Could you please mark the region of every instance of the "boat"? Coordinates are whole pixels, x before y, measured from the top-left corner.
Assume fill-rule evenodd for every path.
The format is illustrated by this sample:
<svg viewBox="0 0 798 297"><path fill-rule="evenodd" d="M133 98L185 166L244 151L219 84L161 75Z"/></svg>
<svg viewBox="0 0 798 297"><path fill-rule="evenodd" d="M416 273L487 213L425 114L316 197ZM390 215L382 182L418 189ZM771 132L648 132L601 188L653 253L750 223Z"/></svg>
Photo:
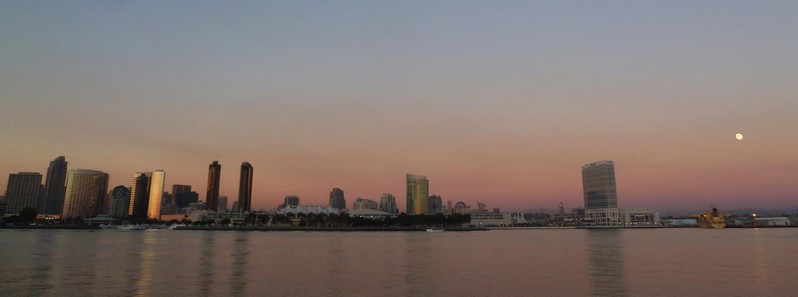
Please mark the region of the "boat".
<svg viewBox="0 0 798 297"><path fill-rule="evenodd" d="M185 227L188 225L184 224L173 223L173 224L168 227L169 230L173 230L181 227Z"/></svg>
<svg viewBox="0 0 798 297"><path fill-rule="evenodd" d="M698 225L702 228L715 229L720 229L726 227L725 215L714 207L711 208L711 209L702 214L698 216L697 221Z"/></svg>
<svg viewBox="0 0 798 297"><path fill-rule="evenodd" d="M146 230L147 228L146 226L136 224L138 225L122 225L117 227L118 230L127 231L133 231Z"/></svg>
<svg viewBox="0 0 798 297"><path fill-rule="evenodd" d="M442 229L430 228L426 228L426 232L444 232L444 230Z"/></svg>

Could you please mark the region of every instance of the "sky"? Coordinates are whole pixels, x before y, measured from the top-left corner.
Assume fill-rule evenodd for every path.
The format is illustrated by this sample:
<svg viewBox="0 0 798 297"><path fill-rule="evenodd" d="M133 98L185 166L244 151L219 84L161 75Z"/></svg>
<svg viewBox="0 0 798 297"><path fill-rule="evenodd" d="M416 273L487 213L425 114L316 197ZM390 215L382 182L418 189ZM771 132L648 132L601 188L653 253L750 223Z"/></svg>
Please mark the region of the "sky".
<svg viewBox="0 0 798 297"><path fill-rule="evenodd" d="M560 201L568 208L583 207L581 165L600 160L615 160L619 207L701 211L712 205L722 208L798 208L798 1L28 1L0 0L0 174L28 171L46 173L48 162L63 154L72 169L94 169L110 173L110 186L130 185L133 173L165 169L167 190L174 184L189 184L205 199L208 166L214 159L222 163L221 194L237 200L240 162L247 161L254 166L253 209L273 209L288 195L299 195L303 205L327 205L331 188L343 188L349 206L358 196L378 200L381 193L393 193L401 210L405 209L405 173L428 176L431 194L476 206L478 201L506 210L555 209ZM0 189L6 188L7 178L0 178Z"/></svg>

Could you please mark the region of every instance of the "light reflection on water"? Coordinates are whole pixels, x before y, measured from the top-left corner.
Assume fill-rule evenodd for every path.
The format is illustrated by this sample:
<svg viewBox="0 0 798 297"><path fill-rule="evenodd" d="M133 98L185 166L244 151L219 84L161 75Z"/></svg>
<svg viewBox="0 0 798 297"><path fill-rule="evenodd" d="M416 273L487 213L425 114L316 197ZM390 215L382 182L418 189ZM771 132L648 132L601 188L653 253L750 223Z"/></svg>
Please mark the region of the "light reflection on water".
<svg viewBox="0 0 798 297"><path fill-rule="evenodd" d="M524 230L477 232L276 232L142 231L0 230L0 253L4 257L0 270L0 288L5 296L49 295L54 296L264 296L364 296L368 295L413 296L449 295L454 296L693 296L698 292L710 292L714 295L742 295L773 296L798 291L798 285L790 278L798 264L798 228L792 229L745 229L723 230L677 229L638 230Z"/></svg>

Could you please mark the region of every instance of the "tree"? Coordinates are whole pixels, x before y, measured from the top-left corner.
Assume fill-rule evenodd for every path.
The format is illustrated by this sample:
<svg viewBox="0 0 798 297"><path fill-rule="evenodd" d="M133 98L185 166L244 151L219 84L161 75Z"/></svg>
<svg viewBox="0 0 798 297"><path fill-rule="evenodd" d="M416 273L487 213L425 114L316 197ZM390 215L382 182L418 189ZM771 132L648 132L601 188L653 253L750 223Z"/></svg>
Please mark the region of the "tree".
<svg viewBox="0 0 798 297"><path fill-rule="evenodd" d="M225 218L220 221L220 223L221 225L226 226L230 224L231 222L232 221L228 218Z"/></svg>

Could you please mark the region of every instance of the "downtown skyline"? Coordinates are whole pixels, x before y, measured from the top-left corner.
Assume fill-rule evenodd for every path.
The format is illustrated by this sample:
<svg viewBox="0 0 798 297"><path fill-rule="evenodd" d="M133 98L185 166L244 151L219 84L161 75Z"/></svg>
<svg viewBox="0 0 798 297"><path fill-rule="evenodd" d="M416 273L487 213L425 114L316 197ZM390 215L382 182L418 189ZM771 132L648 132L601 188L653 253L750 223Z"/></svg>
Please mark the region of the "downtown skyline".
<svg viewBox="0 0 798 297"><path fill-rule="evenodd" d="M794 3L729 1L722 4L683 1L644 3L625 1L610 3L526 2L417 2L375 3L357 1L293 3L107 3L4 1L0 5L0 45L0 90L0 174L46 171L48 162L63 154L72 169L94 169L109 173L109 188L130 184L130 174L160 168L169 174L164 189L176 184L190 185L206 201L207 165L214 159L227 168L221 174L219 194L236 201L239 188L238 166L245 159L259 170L252 183L252 209L273 208L287 195L298 195L304 204L327 205L331 188L342 188L348 197L378 200L383 193L393 193L404 212L405 173L417 173L429 177L429 194L441 195L444 201L483 202L503 210L555 209L561 200L567 208L582 206L581 165L598 160L615 160L619 207L651 207L662 211L703 209L713 204L722 208L794 208L798 194L798 130L794 129L798 70L798 6ZM2 177L0 189L6 189L7 178Z"/></svg>

